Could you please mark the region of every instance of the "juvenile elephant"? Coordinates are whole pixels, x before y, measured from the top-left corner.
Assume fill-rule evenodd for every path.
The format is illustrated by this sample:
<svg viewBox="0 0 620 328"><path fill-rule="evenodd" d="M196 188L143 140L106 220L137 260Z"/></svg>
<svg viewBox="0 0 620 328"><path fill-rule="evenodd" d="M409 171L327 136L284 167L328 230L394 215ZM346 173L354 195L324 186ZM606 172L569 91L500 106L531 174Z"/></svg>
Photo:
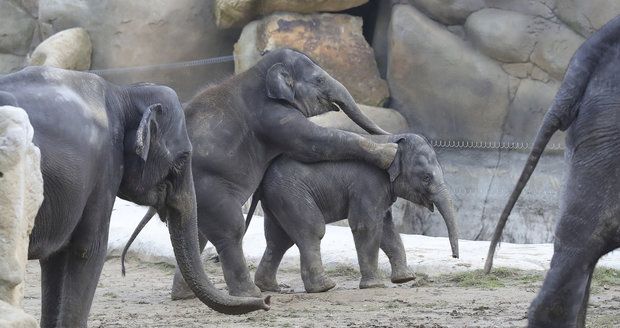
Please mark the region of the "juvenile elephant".
<svg viewBox="0 0 620 328"><path fill-rule="evenodd" d="M197 199L201 250L209 239L219 253L225 279L231 295L244 296L258 296L260 292L251 279L242 249L242 240L245 228L242 206L257 188L270 161L282 153L301 161L308 162L327 160L355 159L370 163L381 169L387 169L395 157L397 145L393 143L379 144L353 133L321 127L311 122L306 118L332 110L342 109L349 117L370 133L387 134L361 113L352 97L344 87L304 54L288 49L279 49L268 53L252 68L198 94L190 101L185 110L189 136L194 147L193 168ZM172 299L192 297L192 293L185 285L178 270L173 281ZM134 231L134 237L139 232L140 226ZM148 214L142 222L149 220Z"/></svg>
<svg viewBox="0 0 620 328"><path fill-rule="evenodd" d="M389 170L398 170L390 175L384 171L361 161L354 160L305 164L283 156L278 157L269 167L252 201L246 224L248 225L259 198L265 215L264 227L267 246L255 275L255 283L262 291L279 291L276 274L283 255L294 243L299 247L302 279L307 292L324 292L334 287L335 283L325 275L321 260L320 243L325 231L325 224L348 218L354 238L361 274L360 289L383 286L377 272L379 247L387 254L392 267L391 282L403 282L415 279L407 267L403 243L391 220L390 208L398 196L434 211L435 204L443 217L447 226L453 257L458 257L458 235L451 195L443 179L443 173L432 146L422 137L414 134L388 136L373 136L386 142L398 142L399 148L395 162Z"/></svg>
<svg viewBox="0 0 620 328"><path fill-rule="evenodd" d="M234 298L220 292L210 283L201 266L198 248L196 224L196 205L191 166L192 149L187 132L182 108L175 92L167 87L142 84L125 87L113 85L93 74L70 71L47 67L32 67L0 78L0 105L8 104L24 108L34 129L34 142L41 150L41 167L44 185L44 200L36 217L29 244L28 258L40 260L42 283L41 327L85 327L100 273L106 257L110 216L116 195L138 204L152 206L168 224L171 240L181 272L192 289L204 303L219 311L227 313L241 313L269 307L261 298Z"/></svg>
<svg viewBox="0 0 620 328"><path fill-rule="evenodd" d="M549 270L539 293L531 305L529 311L529 327L584 327L593 270L599 258L610 251L620 247L620 16L610 21L583 43L572 57L559 91L545 116L522 174L498 222L489 250L485 269L488 273L491 268L494 252L510 212L530 177L545 147L553 134L558 130L567 131L565 157L567 169L560 205L560 215L555 233L554 251Z"/></svg>

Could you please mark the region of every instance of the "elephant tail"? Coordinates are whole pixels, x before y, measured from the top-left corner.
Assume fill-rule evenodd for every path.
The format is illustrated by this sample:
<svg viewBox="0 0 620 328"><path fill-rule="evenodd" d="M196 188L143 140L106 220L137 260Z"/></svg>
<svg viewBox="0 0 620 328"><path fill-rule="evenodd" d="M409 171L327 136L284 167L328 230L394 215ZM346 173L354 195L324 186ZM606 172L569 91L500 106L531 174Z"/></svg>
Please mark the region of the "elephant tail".
<svg viewBox="0 0 620 328"><path fill-rule="evenodd" d="M124 277L126 272L125 267L125 260L126 254L131 245L135 239L145 226L152 218L156 213L156 209L150 206L149 209L133 232L130 238L126 244L122 252L121 257L121 266L122 274Z"/></svg>
<svg viewBox="0 0 620 328"><path fill-rule="evenodd" d="M253 215L257 206L258 202L259 201L261 197L261 193L260 188L258 188L253 195L251 202L251 204L246 217L245 225L245 232L247 232L250 223Z"/></svg>

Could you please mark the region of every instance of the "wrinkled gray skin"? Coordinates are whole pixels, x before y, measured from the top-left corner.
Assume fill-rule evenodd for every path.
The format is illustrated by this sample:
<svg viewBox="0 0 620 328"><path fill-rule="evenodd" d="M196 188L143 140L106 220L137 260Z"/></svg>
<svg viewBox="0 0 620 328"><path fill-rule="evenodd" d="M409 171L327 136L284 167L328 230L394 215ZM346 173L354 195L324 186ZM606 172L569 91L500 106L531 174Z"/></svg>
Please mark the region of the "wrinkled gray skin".
<svg viewBox="0 0 620 328"><path fill-rule="evenodd" d="M34 129L34 142L41 150L41 167L44 185L44 200L36 217L30 240L28 253L29 259L40 259L42 286L41 327L85 327L100 273L106 256L110 216L116 195L135 203L154 207L167 222L176 257L182 272L192 288L206 304L222 312L239 313L265 307L261 299L236 299L220 292L211 285L200 265L197 238L195 196L191 168L191 147L185 125L184 115L176 93L168 87L144 84L125 87L115 86L92 74L45 67L32 67L0 78L0 105L8 104L24 108Z"/></svg>
<svg viewBox="0 0 620 328"><path fill-rule="evenodd" d="M560 202L560 215L555 233L554 251L549 270L539 293L531 305L529 311L529 327L584 327L593 270L599 258L610 251L620 247L620 15L609 22L585 41L572 58L559 91L545 117L523 172L499 220L490 247L485 270L490 271L494 252L510 212L532 173L548 141L556 130L567 130L565 158L567 165L566 178Z"/></svg>
<svg viewBox="0 0 620 328"><path fill-rule="evenodd" d="M260 296L260 291L252 281L242 250L242 240L245 230L242 206L257 188L271 160L283 153L300 161L309 162L328 160L355 159L370 163L381 169L387 169L393 161L397 150L397 145L393 143L379 144L353 133L320 127L306 118L339 108L363 128L372 133L386 133L361 113L353 99L346 89L306 56L290 49L280 49L268 53L252 68L216 86L209 87L191 100L185 110L189 136L194 147L193 168L197 199L201 250L206 245L207 239L213 243L220 257L224 275L230 294L240 296ZM193 297L193 293L187 288L178 270L173 281L172 298L177 299ZM141 226L134 231L134 236L138 234ZM148 214L142 222L150 220Z"/></svg>
<svg viewBox="0 0 620 328"><path fill-rule="evenodd" d="M443 179L443 173L433 149L424 138L414 134L404 134L389 136L372 136L374 140L381 139L385 142L398 142L399 148L393 167L398 172L391 172L392 178L384 171L360 161L342 161L305 164L283 156L278 157L269 167L253 200L246 224L250 221L256 203L260 198L265 217L265 236L268 244L255 275L255 284L264 291L280 291L275 275L283 256L293 244L298 246L301 258L301 273L306 292L324 292L334 287L335 283L325 274L321 260L320 243L325 231L325 224L348 218L354 238L361 275L360 288L383 287L377 271L379 247L387 254L392 266L391 282L405 282L415 278L407 268L406 257L402 241L392 222L390 208L398 196L433 210L435 205L443 216L448 229L453 257L458 257L458 235L451 195Z"/></svg>

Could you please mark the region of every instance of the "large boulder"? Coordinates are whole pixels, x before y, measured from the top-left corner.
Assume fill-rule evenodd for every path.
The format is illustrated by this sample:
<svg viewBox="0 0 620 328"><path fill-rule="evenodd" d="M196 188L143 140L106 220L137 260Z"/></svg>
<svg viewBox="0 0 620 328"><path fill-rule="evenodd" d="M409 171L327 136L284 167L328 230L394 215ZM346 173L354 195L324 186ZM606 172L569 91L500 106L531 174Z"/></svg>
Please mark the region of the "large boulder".
<svg viewBox="0 0 620 328"><path fill-rule="evenodd" d="M36 25L36 20L26 11L12 1L8 0L0 0L0 31L0 53L7 53L15 55L26 55L29 49L32 40Z"/></svg>
<svg viewBox="0 0 620 328"><path fill-rule="evenodd" d="M481 54L455 35L411 6L405 5L397 5L393 7L388 54L388 81L392 96L391 106L404 115L413 131L420 132L431 138L450 139L498 140L502 133L502 126L507 112L509 96L509 78L498 63Z"/></svg>
<svg viewBox="0 0 620 328"><path fill-rule="evenodd" d="M186 99L207 83L216 82L232 74L233 70L232 60L218 64L181 65L177 67L168 67L166 64L230 55L240 31L235 29L221 31L216 28L212 10L214 0L194 0L160 1L155 4L149 1L99 0L86 0L77 2L72 0L40 0L39 6L40 20L43 24L51 24L52 31L56 32L75 27L83 27L88 33L93 44L92 69L100 69L155 65L163 65L162 67L121 70L100 73L106 78L117 83L127 83L145 81L167 84L176 89L182 99Z"/></svg>
<svg viewBox="0 0 620 328"><path fill-rule="evenodd" d="M358 103L374 106L381 106L388 98L389 94L386 82L380 78L372 49L362 35L362 20L358 17L341 14L321 14L307 15L278 13L251 23L244 28L239 40L235 45L235 72L239 73L254 65L264 51L286 47L298 50L306 54L346 87Z"/></svg>
<svg viewBox="0 0 620 328"><path fill-rule="evenodd" d="M485 0L449 0L445 1L429 0L409 0L414 6L430 17L446 25L455 25L464 23L468 16L472 13L485 7Z"/></svg>
<svg viewBox="0 0 620 328"><path fill-rule="evenodd" d="M0 238L0 303L0 327L37 327L36 321L31 317L26 315L19 309L23 296L23 286L28 253L29 235L33 227L35 217L43 200L43 184L40 166L40 151L32 142L34 132L27 115L22 109L3 105L0 109L0 164Z"/></svg>
<svg viewBox="0 0 620 328"><path fill-rule="evenodd" d="M542 32L538 39L530 58L530 60L556 79L562 81L566 69L574 53L583 42L584 38L574 32L562 24L551 24Z"/></svg>
<svg viewBox="0 0 620 328"><path fill-rule="evenodd" d="M81 28L72 28L57 33L47 39L37 46L29 58L29 65L38 66L51 66L65 69L76 70L89 70L91 62L92 45L89 36L85 29Z"/></svg>
<svg viewBox="0 0 620 328"><path fill-rule="evenodd" d="M477 48L489 56L503 62L524 62L528 61L530 55L533 50L537 40L536 35L537 23L535 17L511 11L490 8L481 10L470 15L465 24L467 35Z"/></svg>
<svg viewBox="0 0 620 328"><path fill-rule="evenodd" d="M408 132L409 128L405 119L402 115L393 109L359 105L361 111L374 122L378 124L383 129L391 133L403 133ZM309 118L314 123L324 127L334 128L347 131L363 134L367 134L368 133L360 127L341 111L336 112L332 111Z"/></svg>
<svg viewBox="0 0 620 328"><path fill-rule="evenodd" d="M21 56L10 54L6 54L0 53L0 74L4 74L13 72L18 70L22 67L25 60L25 56Z"/></svg>
<svg viewBox="0 0 620 328"><path fill-rule="evenodd" d="M263 15L268 15L278 11L300 13L333 12L340 11L359 6L369 1L367 0L287 0L216 0L214 9L217 24L219 28L241 27L257 17Z"/></svg>
<svg viewBox="0 0 620 328"><path fill-rule="evenodd" d="M556 2L556 13L559 18L582 36L587 37L597 30L610 20L620 14L620 1L614 0L562 0Z"/></svg>

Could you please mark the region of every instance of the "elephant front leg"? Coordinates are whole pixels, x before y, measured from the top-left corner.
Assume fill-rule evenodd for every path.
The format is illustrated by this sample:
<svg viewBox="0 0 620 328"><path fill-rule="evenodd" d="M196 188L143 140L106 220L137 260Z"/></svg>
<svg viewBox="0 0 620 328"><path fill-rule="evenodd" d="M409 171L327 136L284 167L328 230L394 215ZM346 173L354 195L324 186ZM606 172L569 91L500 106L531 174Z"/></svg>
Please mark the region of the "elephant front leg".
<svg viewBox="0 0 620 328"><path fill-rule="evenodd" d="M400 235L396 230L395 226L392 219L391 210L386 215L383 221L383 233L380 245L380 247L385 253L390 261L391 269L391 282L396 283L404 283L415 279L415 274L408 268L405 249Z"/></svg>
<svg viewBox="0 0 620 328"><path fill-rule="evenodd" d="M200 230L215 247L219 256L225 280L229 290L229 295L236 296L260 297L260 290L253 282L247 265L245 259L242 247L242 242L245 231L245 224L241 204L235 201L218 199L216 202L202 202L198 208L198 222Z"/></svg>
<svg viewBox="0 0 620 328"><path fill-rule="evenodd" d="M351 228L353 233L354 240L357 253L361 276L361 280L359 285L360 289L371 288L385 287L380 278L378 272L378 255L381 238L383 230L381 224L375 224L360 226L359 224L353 223ZM368 220L365 222L372 222Z"/></svg>

